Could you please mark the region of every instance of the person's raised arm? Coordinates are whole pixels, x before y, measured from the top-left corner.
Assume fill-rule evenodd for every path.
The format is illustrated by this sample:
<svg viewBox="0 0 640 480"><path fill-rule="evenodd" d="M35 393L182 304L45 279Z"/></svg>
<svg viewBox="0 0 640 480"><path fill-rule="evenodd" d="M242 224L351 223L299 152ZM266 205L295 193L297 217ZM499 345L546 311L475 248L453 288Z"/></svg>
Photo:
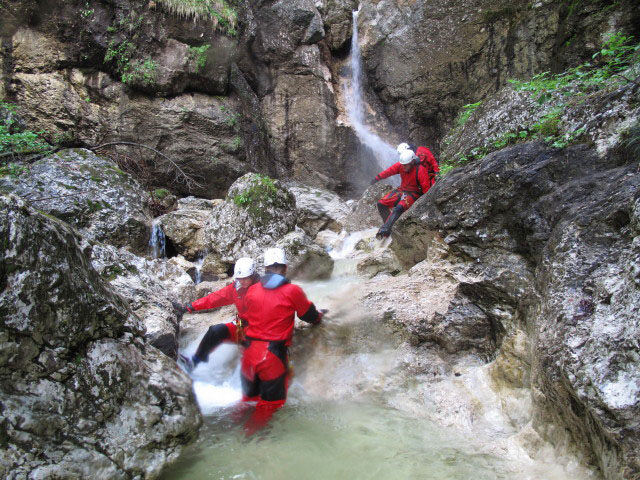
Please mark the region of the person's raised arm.
<svg viewBox="0 0 640 480"><path fill-rule="evenodd" d="M311 324L316 325L320 323L322 319L323 313L317 310L314 304L308 300L303 290L295 284L294 286L292 298L297 315L301 320Z"/></svg>
<svg viewBox="0 0 640 480"><path fill-rule="evenodd" d="M381 172L375 177L375 181L378 181L389 177L400 173L401 168L401 164L398 162L392 165L392 166Z"/></svg>
<svg viewBox="0 0 640 480"><path fill-rule="evenodd" d="M235 288L234 284L232 283L212 293L195 301L190 305L194 311L211 309L233 304L234 302L233 292Z"/></svg>

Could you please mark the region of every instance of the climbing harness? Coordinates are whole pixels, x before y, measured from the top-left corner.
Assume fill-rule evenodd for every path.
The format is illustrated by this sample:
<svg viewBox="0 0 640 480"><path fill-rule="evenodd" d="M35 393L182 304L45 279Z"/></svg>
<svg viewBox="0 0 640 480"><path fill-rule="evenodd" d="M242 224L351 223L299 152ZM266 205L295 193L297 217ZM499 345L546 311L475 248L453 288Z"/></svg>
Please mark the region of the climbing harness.
<svg viewBox="0 0 640 480"><path fill-rule="evenodd" d="M245 325L244 324L242 320L236 312L234 323L236 328L236 340L238 345L240 345L245 344L246 340L246 336L244 330Z"/></svg>

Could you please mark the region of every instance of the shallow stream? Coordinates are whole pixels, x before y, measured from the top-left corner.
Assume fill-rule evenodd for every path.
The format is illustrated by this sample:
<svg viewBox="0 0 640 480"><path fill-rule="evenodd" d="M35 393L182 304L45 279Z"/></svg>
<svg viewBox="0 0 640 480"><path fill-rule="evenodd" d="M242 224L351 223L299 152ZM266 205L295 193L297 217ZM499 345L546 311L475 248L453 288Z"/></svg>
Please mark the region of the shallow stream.
<svg viewBox="0 0 640 480"><path fill-rule="evenodd" d="M322 326L297 331L291 356L295 371L286 405L273 418L268 428L250 438L245 438L241 425L231 421L231 406L241 399L237 347L226 343L211 355L208 363L200 366L192 373L195 393L206 420L198 440L187 449L179 461L163 474L162 479L409 479L582 479L590 476L571 461L550 456L543 461L534 461L519 447L503 441L496 447L496 435L506 437L503 419L496 413L499 409L488 406L482 421L489 425L481 431L465 429L456 418L460 389L439 384L440 397L450 395L453 415L447 419L447 407L428 404L430 386L406 371L405 357L409 347L400 343L384 325L375 323L372 317L358 307L355 294L361 281L353 276L340 276L327 281L301 284L310 298L320 308L329 308L330 312ZM492 401L493 397L485 380L486 370L472 368L465 380L474 397L469 403ZM200 338L192 338L182 349L189 354L194 353ZM349 272L349 268L339 264L335 271ZM440 415L429 415L437 407Z"/></svg>

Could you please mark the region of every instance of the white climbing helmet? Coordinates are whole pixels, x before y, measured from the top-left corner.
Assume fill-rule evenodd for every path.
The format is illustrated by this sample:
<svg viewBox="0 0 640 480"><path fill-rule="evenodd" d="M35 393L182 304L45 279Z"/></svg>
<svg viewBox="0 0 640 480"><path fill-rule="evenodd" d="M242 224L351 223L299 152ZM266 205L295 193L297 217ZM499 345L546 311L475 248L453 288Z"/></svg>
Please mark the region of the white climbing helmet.
<svg viewBox="0 0 640 480"><path fill-rule="evenodd" d="M242 257L235 263L234 270L234 278L246 278L252 276L256 271L255 263L253 259L248 257Z"/></svg>
<svg viewBox="0 0 640 480"><path fill-rule="evenodd" d="M272 265L277 264L287 265L286 255L283 249L279 248L270 248L264 251L264 266L267 267Z"/></svg>
<svg viewBox="0 0 640 480"><path fill-rule="evenodd" d="M411 149L410 148L409 144L405 143L400 143L397 147L397 151L400 155L403 151L407 150Z"/></svg>
<svg viewBox="0 0 640 480"><path fill-rule="evenodd" d="M407 149L400 153L400 156L399 161L402 165L406 165L412 162L416 157L413 151L409 149Z"/></svg>

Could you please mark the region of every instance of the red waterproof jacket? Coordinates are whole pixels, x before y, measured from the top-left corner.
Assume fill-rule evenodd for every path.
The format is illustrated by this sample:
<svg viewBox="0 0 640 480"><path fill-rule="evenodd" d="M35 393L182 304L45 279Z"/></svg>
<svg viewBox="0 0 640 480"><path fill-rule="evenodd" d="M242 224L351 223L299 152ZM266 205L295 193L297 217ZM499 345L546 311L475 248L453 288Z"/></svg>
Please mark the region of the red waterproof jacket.
<svg viewBox="0 0 640 480"><path fill-rule="evenodd" d="M251 339L274 341L284 341L290 346L293 333L295 314L302 320L313 324L320 323L321 316L312 302L308 300L304 292L299 286L292 284L283 276L271 273L263 276L260 282L256 283L249 288L245 298L247 309L247 315L248 325L245 330L246 336Z"/></svg>
<svg viewBox="0 0 640 480"><path fill-rule="evenodd" d="M235 282L229 284L221 289L210 294L195 301L191 304L195 311L206 310L228 305L235 304L240 318L246 321L246 314L247 310L245 301L247 290L242 288L236 290Z"/></svg>
<svg viewBox="0 0 640 480"><path fill-rule="evenodd" d="M401 184L398 190L402 192L412 192L421 194L429 189L431 185L431 182L428 173L425 168L420 167L416 176L416 165L413 165L409 172L405 172L402 163L397 162L387 169L381 172L376 176L376 180L381 180L397 174L401 175Z"/></svg>

